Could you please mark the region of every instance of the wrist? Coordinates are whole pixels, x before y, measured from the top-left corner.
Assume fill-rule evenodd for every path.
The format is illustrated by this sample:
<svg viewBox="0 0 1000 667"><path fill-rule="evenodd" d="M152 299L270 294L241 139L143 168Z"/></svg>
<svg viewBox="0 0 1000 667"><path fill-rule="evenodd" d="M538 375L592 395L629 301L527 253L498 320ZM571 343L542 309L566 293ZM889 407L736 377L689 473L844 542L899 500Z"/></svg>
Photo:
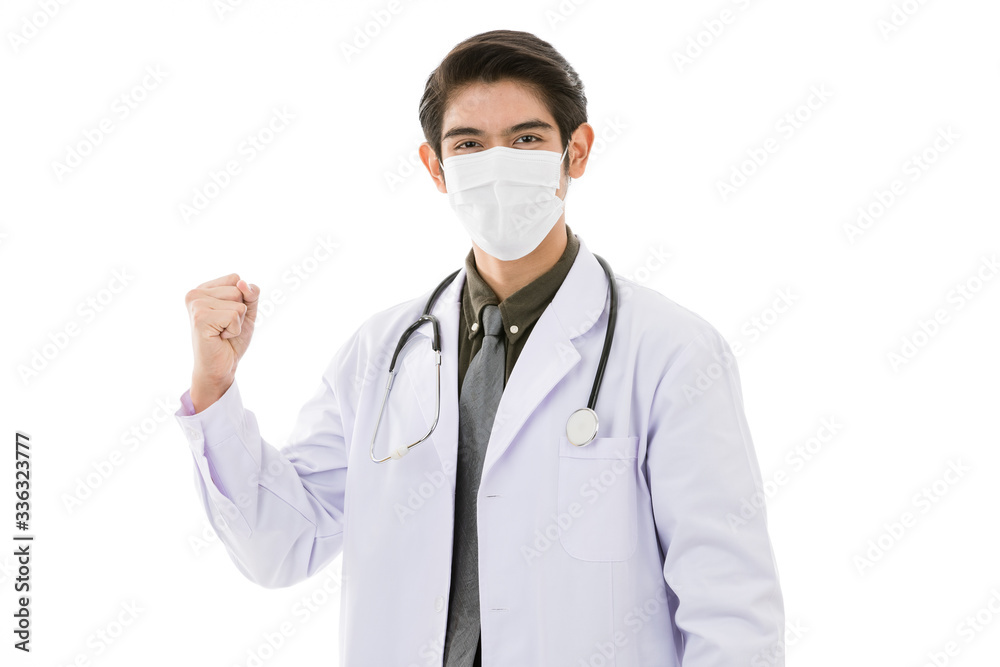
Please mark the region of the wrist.
<svg viewBox="0 0 1000 667"><path fill-rule="evenodd" d="M222 380L211 380L194 376L193 375L190 390L190 397L193 408L196 414L201 412L209 407L222 397L233 383L234 379L232 376Z"/></svg>

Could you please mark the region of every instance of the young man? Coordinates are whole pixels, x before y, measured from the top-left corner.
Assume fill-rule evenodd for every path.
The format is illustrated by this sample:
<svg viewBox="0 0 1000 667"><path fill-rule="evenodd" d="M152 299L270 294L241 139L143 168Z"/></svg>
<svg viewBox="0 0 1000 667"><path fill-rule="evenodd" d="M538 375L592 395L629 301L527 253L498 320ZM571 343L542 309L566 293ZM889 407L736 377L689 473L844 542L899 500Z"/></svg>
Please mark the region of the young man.
<svg viewBox="0 0 1000 667"><path fill-rule="evenodd" d="M583 176L594 140L582 85L572 67L547 43L528 33L500 30L474 36L456 46L428 79L419 114L426 138L419 155L473 242L464 266L430 305L439 327L418 320L433 290L370 317L343 345L326 367L315 394L302 408L289 445L280 451L261 438L253 413L243 407L234 372L251 338L259 289L231 273L188 292L195 353L193 380L176 415L192 446L201 501L240 572L264 587L290 586L315 574L343 552L340 664L349 666L682 665L686 667L783 666L784 609L764 513L740 511L763 491L761 477L744 412L737 366L727 342L709 323L658 293L616 276L617 312L612 318L611 287L603 264L566 225L563 205L570 179ZM595 415L585 409L610 326L614 327Z"/></svg>

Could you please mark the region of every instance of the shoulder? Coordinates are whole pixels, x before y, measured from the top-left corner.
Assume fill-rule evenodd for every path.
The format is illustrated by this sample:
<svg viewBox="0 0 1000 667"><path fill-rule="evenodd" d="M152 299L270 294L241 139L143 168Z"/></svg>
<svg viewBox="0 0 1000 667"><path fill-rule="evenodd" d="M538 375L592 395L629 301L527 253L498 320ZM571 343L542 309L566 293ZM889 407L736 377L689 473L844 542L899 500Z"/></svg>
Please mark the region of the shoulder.
<svg viewBox="0 0 1000 667"><path fill-rule="evenodd" d="M699 352L707 353L716 358L732 356L732 351L728 342L714 325L699 314L658 291L627 278L616 275L619 292L619 321L616 327L627 326L644 355L666 356L667 360L675 360L680 356Z"/></svg>

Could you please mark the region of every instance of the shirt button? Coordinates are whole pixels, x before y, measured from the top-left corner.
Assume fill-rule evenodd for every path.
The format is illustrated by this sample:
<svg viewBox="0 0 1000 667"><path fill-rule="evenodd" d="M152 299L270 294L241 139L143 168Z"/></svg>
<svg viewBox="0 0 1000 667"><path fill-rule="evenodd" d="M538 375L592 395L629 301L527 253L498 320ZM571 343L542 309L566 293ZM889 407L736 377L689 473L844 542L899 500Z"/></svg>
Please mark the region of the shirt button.
<svg viewBox="0 0 1000 667"><path fill-rule="evenodd" d="M509 329L511 334L515 334L517 333L519 329L517 325L511 325Z"/></svg>
<svg viewBox="0 0 1000 667"><path fill-rule="evenodd" d="M444 608L444 599L442 596L438 596L435 600L434 607L436 612L441 612Z"/></svg>
<svg viewBox="0 0 1000 667"><path fill-rule="evenodd" d="M475 332L477 331L479 326L478 323L478 322L471 324L471 329L474 333Z"/></svg>

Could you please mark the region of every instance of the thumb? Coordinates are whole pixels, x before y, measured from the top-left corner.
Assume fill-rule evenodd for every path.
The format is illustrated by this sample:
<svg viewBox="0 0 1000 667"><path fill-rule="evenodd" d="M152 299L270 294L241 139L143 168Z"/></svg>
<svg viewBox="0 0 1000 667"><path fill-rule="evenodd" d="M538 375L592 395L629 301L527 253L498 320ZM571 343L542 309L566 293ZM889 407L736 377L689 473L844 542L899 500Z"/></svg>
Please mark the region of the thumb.
<svg viewBox="0 0 1000 667"><path fill-rule="evenodd" d="M241 291L243 295L243 300L247 307L246 317L253 321L255 320L257 311L257 304L260 292L259 287L252 285L242 279L237 282L237 286Z"/></svg>

